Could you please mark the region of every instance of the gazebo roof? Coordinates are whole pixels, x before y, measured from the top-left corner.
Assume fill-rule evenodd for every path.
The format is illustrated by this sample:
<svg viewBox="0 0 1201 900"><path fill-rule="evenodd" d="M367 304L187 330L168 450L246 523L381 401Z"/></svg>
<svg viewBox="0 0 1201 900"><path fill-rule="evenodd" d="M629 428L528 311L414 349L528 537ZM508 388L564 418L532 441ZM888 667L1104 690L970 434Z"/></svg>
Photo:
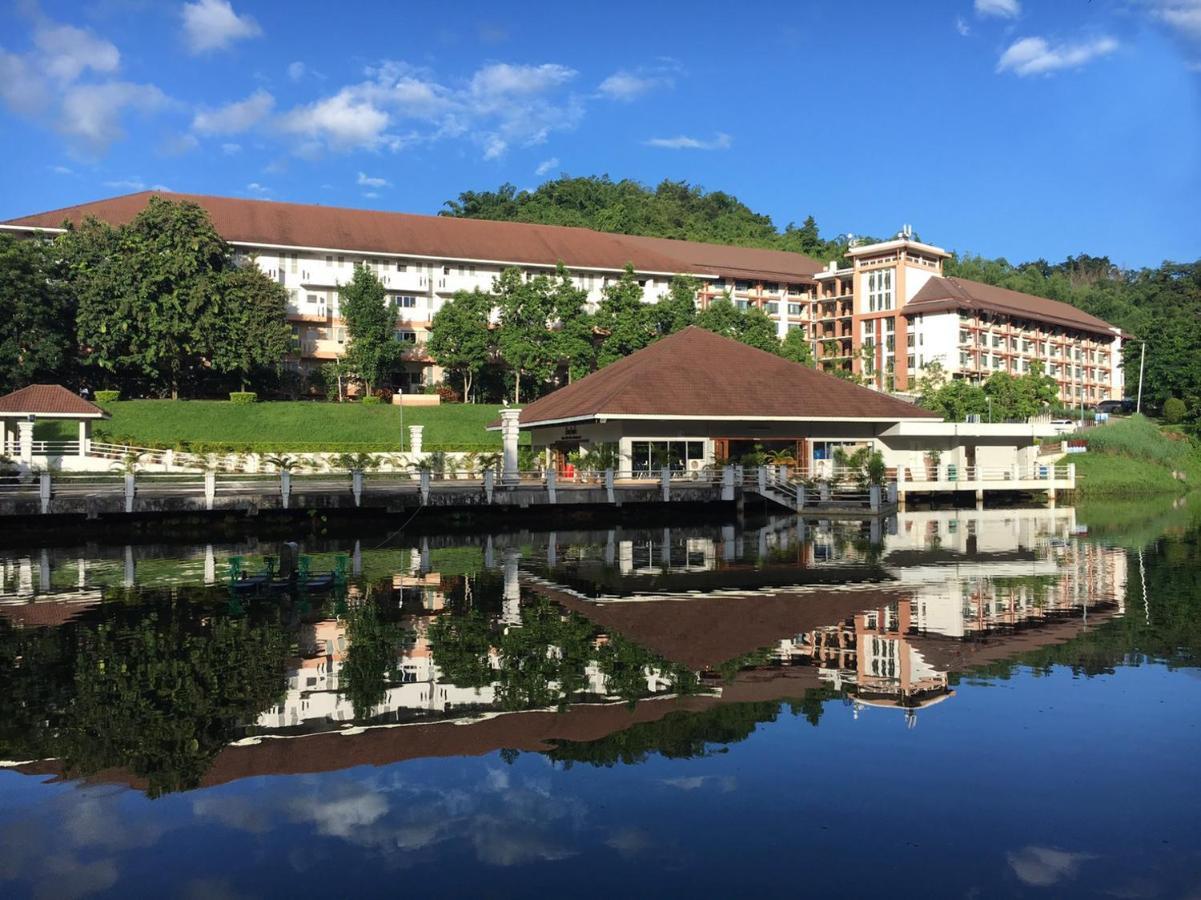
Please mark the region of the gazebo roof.
<svg viewBox="0 0 1201 900"><path fill-rule="evenodd" d="M109 414L100 407L82 398L70 390L60 385L44 384L30 385L0 397L0 418L24 418L30 415L38 417L78 419L97 419L108 418Z"/></svg>
<svg viewBox="0 0 1201 900"><path fill-rule="evenodd" d="M600 418L631 419L799 420L881 420L891 422L913 419L939 421L939 415L885 394L824 373L692 325L540 399L521 410L519 424L525 427Z"/></svg>

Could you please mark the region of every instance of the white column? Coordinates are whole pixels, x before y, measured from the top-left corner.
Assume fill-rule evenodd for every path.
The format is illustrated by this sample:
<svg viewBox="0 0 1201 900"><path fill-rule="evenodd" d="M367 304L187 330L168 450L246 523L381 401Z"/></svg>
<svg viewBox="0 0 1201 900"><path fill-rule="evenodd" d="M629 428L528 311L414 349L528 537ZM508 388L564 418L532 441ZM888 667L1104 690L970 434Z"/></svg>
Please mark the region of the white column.
<svg viewBox="0 0 1201 900"><path fill-rule="evenodd" d="M423 450L423 432L424 426L420 425L409 425L410 445L410 450L415 459L421 459Z"/></svg>
<svg viewBox="0 0 1201 900"><path fill-rule="evenodd" d="M512 408L501 409L501 427L503 447L503 461L502 484L517 484L520 480L518 465L518 450L520 409Z"/></svg>
<svg viewBox="0 0 1201 900"><path fill-rule="evenodd" d="M556 490L557 484L557 471L552 467L546 470L546 483L548 495L548 500L551 505L557 503L557 494Z"/></svg>
<svg viewBox="0 0 1201 900"><path fill-rule="evenodd" d="M78 456L83 457L87 456L89 447L88 446L90 439L90 420L83 419L78 422Z"/></svg>
<svg viewBox="0 0 1201 900"><path fill-rule="evenodd" d="M492 504L495 482L495 471L491 468L487 468L483 475L483 486L487 504Z"/></svg>
<svg viewBox="0 0 1201 900"><path fill-rule="evenodd" d="M7 455L8 429L7 420L3 418L0 418L0 456Z"/></svg>
<svg viewBox="0 0 1201 900"><path fill-rule="evenodd" d="M22 420L17 422L18 428L19 456L19 460L27 465L32 464L33 446L33 438L34 422L29 420Z"/></svg>

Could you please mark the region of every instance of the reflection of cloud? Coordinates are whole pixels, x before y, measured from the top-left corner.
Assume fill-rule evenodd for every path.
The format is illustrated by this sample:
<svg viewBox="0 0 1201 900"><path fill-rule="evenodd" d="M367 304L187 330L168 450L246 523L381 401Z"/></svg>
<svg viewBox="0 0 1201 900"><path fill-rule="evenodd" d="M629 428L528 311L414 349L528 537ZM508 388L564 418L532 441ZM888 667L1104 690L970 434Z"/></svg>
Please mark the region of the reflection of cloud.
<svg viewBox="0 0 1201 900"><path fill-rule="evenodd" d="M635 828L625 828L616 832L605 841L605 845L615 850L622 856L628 858L636 856L648 850L653 844L651 837L643 830Z"/></svg>
<svg viewBox="0 0 1201 900"><path fill-rule="evenodd" d="M333 799L321 798L299 798L292 803L291 809L300 820L313 822L321 834L347 838L352 836L357 829L373 824L388 812L388 802L381 794L362 789L356 794Z"/></svg>
<svg viewBox="0 0 1201 900"><path fill-rule="evenodd" d="M575 851L563 846L553 839L532 829L514 828L512 823L493 816L478 816L473 823L472 841L481 862L499 866L508 866L543 861L557 861L575 855Z"/></svg>
<svg viewBox="0 0 1201 900"><path fill-rule="evenodd" d="M106 890L114 885L118 878L118 868L113 860L100 860L83 864L70 854L61 853L43 859L43 873L36 880L35 897L53 898L57 900L69 900Z"/></svg>
<svg viewBox="0 0 1201 900"><path fill-rule="evenodd" d="M249 799L235 796L216 796L205 794L192 801L193 814L198 817L213 819L230 828L253 833L263 833L270 830L272 814L270 810L257 803L252 803Z"/></svg>
<svg viewBox="0 0 1201 900"><path fill-rule="evenodd" d="M96 846L111 850L121 850L151 846L161 837L164 829L152 821L136 823L114 818L111 806L100 799L86 799L71 806L63 817L63 823L75 846Z"/></svg>
<svg viewBox="0 0 1201 900"><path fill-rule="evenodd" d="M710 785L724 793L732 792L737 786L737 779L732 776L721 776L707 775L705 776L696 776L680 777L662 780L662 784L684 791L692 791Z"/></svg>
<svg viewBox="0 0 1201 900"><path fill-rule="evenodd" d="M1055 884L1062 880L1074 878L1082 862L1095 858L1092 854L1071 853L1051 848L1031 846L1007 854L1008 863L1020 881L1029 886L1044 887Z"/></svg>

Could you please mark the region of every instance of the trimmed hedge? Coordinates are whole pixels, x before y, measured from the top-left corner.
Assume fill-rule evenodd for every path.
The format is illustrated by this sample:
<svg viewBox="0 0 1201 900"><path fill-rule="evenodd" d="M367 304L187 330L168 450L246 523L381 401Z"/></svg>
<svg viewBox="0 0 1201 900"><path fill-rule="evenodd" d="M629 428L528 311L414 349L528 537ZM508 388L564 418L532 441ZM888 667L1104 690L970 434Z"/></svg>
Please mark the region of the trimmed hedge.
<svg viewBox="0 0 1201 900"><path fill-rule="evenodd" d="M364 405L378 405L382 402L380 396L369 395L363 397L360 402Z"/></svg>
<svg viewBox="0 0 1201 900"><path fill-rule="evenodd" d="M97 390L94 394L94 399L96 403L108 403L120 401L120 390Z"/></svg>
<svg viewBox="0 0 1201 900"><path fill-rule="evenodd" d="M254 404L257 400L257 393L253 392L243 392L229 392L229 399L231 403L240 404Z"/></svg>

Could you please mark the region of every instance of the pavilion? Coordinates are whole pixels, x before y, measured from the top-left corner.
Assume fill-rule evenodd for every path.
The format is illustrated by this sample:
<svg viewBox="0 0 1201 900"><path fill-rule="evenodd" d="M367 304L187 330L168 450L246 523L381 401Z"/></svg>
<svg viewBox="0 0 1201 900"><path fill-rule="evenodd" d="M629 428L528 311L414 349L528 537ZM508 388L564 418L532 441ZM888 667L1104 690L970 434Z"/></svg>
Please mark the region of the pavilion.
<svg viewBox="0 0 1201 900"><path fill-rule="evenodd" d="M569 453L605 444L617 446L621 470L637 476L668 465L682 473L737 460L753 450L783 451L804 471L817 474L830 467L836 449L852 450L867 445L882 452L889 467L905 466L917 472L932 451L948 455L942 462L968 466L1009 466L1030 462L1031 449L1050 429L1025 423L990 424L945 422L937 414L874 389L867 388L692 325L522 408L502 411L501 430L515 456L517 432L530 431L534 449L549 450L553 461L562 467Z"/></svg>
<svg viewBox="0 0 1201 900"><path fill-rule="evenodd" d="M6 455L27 466L31 464L36 451L40 450L39 456L60 456L73 455L86 458L90 447L92 422L96 420L109 418L109 414L100 407L84 399L62 385L34 384L0 397L0 455ZM46 442L41 445L34 442L34 425L37 420L68 420L78 422L78 441Z"/></svg>

